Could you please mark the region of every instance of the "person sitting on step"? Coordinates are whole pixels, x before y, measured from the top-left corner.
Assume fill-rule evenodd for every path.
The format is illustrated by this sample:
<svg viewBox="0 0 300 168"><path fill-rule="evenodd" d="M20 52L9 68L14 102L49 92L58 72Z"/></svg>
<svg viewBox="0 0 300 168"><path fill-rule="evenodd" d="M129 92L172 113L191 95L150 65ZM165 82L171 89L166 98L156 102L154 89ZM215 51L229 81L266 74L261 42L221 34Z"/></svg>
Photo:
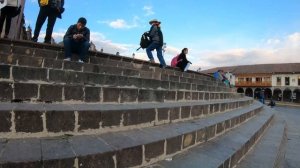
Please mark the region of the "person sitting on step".
<svg viewBox="0 0 300 168"><path fill-rule="evenodd" d="M90 42L90 31L86 26L87 21L85 18L81 17L80 19L79 17L77 24L71 25L68 29L64 37L63 44L64 42L65 57L64 61L70 61L71 59L72 51L75 52L77 52L79 55L79 62L82 63L84 61L89 49L90 45L89 40Z"/></svg>

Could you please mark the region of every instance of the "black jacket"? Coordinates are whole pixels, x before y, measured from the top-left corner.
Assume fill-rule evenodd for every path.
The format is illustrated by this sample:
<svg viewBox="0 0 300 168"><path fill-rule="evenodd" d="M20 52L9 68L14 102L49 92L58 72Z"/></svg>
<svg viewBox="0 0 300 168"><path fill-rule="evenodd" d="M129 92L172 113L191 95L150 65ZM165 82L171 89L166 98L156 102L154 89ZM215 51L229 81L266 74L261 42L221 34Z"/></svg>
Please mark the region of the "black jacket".
<svg viewBox="0 0 300 168"><path fill-rule="evenodd" d="M64 0L49 0L48 5L44 6L41 6L40 1L41 0L38 0L39 6L42 8L51 8L52 10L54 9L56 13L57 17L61 19L62 17L62 13L63 13L65 9L64 8Z"/></svg>
<svg viewBox="0 0 300 168"><path fill-rule="evenodd" d="M83 35L83 39L82 37L81 41L88 41L89 43L90 39L90 30L86 27L83 28L79 30L77 29L77 25L75 24L73 25L71 25L68 29L64 37L65 40L67 38L72 39L73 37L73 35L77 34L81 34Z"/></svg>
<svg viewBox="0 0 300 168"><path fill-rule="evenodd" d="M182 53L181 53L178 58L177 60L178 62L176 66L178 67L183 71L184 70L186 66L189 62L186 57L186 54Z"/></svg>

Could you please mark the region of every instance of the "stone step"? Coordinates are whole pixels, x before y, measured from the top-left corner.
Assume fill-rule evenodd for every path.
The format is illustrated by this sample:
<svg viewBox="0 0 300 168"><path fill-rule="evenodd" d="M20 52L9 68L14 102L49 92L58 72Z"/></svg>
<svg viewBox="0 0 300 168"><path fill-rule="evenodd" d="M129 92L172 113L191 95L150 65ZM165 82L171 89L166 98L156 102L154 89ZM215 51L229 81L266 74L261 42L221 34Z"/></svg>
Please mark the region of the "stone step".
<svg viewBox="0 0 300 168"><path fill-rule="evenodd" d="M102 74L90 72L79 72L67 70L61 70L49 68L28 67L24 66L8 65L0 65L0 69L1 71L0 75L0 79L10 81L36 81L54 83L78 84L93 85L103 85L120 86L127 85L142 88L148 88L150 87L155 89L160 88L169 88L170 85L177 85L182 87L177 89L199 90L202 89L201 91L221 91L228 92L231 90L228 88L203 82L194 83L190 83L190 81L178 81L166 80L148 79L142 78L135 76L131 76L115 74Z"/></svg>
<svg viewBox="0 0 300 168"><path fill-rule="evenodd" d="M285 120L280 119L276 116L271 126L266 132L265 134L249 153L245 156L241 162L237 164L236 168L247 168L251 167L260 168L275 168L284 167L283 165L285 145L287 140L286 129L287 131L287 125Z"/></svg>
<svg viewBox="0 0 300 168"><path fill-rule="evenodd" d="M156 89L152 88L144 88L143 86L147 86L152 87L150 82L145 82L136 85L142 85L140 88L130 86L130 81L112 77L103 82L104 84L93 86L81 84L77 85L73 84L58 84L38 81L18 82L0 81L0 102L40 102L53 103L57 102L70 103L74 102L79 103L89 102L92 103L115 103L119 104L128 103L157 102L187 101L207 100L224 99L234 98L235 99L245 97L242 95L237 93L227 92L229 93L223 92L201 91L185 89L177 85L163 86L166 88L160 88ZM110 83L110 80L116 79L115 83L124 84L121 86L113 87L105 85L105 83ZM93 80L98 80L94 78Z"/></svg>
<svg viewBox="0 0 300 168"><path fill-rule="evenodd" d="M9 167L13 166L18 167L116 167L116 168L145 166L193 147L201 143L208 142L214 138L226 133L231 129L240 126L244 128L243 123L248 123L247 121L260 113L262 106L260 103L256 103L251 106L226 113L220 113L203 119L199 119L148 128L137 129L103 134L86 135L76 136L66 136L50 138L4 139L0 139L0 166L5 167ZM267 126L266 121L270 121L271 113L264 113L258 117L259 122L250 122L256 125L248 128L246 131L247 134L251 130L257 132L251 142L253 142L264 129L260 129L262 124ZM234 135L230 138L237 137L241 134L244 135L242 131L238 136ZM233 158L235 159L240 155L234 155Z"/></svg>
<svg viewBox="0 0 300 168"><path fill-rule="evenodd" d="M55 59L60 60L64 58L63 47L56 45L51 45L36 43L25 41L12 41L4 39L0 39L0 54L17 55L22 55L42 57ZM151 70L156 72L162 70L158 66L158 64L152 64L147 61L134 59L127 57L118 56L110 54L99 52L89 52L89 58L88 62L90 63L97 64L114 65L122 67L138 68L139 69L147 70L151 69ZM170 74L175 74L175 75L184 77L193 78L203 78L201 79L216 81L212 76L205 74L197 72L192 71L188 71L188 73L182 73L176 68L169 67L163 71Z"/></svg>
<svg viewBox="0 0 300 168"><path fill-rule="evenodd" d="M73 135L110 132L135 128L149 127L171 123L173 123L200 118L204 118L215 114L222 113L237 109L249 107L254 101L248 97L236 100L202 101L193 102L153 103L125 104L121 105L111 104L43 104L21 103L0 103L0 137L13 138L31 137L52 136L58 136L66 134L75 134Z"/></svg>
<svg viewBox="0 0 300 168"><path fill-rule="evenodd" d="M272 121L274 117L274 112L267 107L264 107L262 112L256 117L252 119L248 122L217 138L206 143L207 144L197 146L190 150L165 160L148 167L163 168L180 168L184 167L195 168L231 168L236 166L239 161L255 144L259 139Z"/></svg>
<svg viewBox="0 0 300 168"><path fill-rule="evenodd" d="M159 80L168 81L199 84L206 85L217 86L225 88L224 84L217 81L213 81L200 78L192 78L185 76L176 75L175 73L168 73L168 71L162 70L156 72L152 69L144 70L140 64L136 64L132 63L135 68L127 68L122 65L114 64L104 61L98 64L84 63L80 63L76 62L59 60L41 57L24 56L14 55L0 55L0 63L11 65L15 65L24 66L44 68L50 69L74 71L79 72L85 72L101 74L106 74L122 76L128 76L141 78L148 79L155 79ZM6 70L8 68L3 65L0 69Z"/></svg>

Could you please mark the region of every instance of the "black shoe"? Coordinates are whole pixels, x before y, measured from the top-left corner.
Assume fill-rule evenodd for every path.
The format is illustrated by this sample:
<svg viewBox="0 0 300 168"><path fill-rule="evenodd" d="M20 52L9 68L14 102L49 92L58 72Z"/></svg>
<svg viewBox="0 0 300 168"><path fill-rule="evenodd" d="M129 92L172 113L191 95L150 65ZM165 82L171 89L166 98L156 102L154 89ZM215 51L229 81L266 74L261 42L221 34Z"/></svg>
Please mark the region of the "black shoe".
<svg viewBox="0 0 300 168"><path fill-rule="evenodd" d="M36 42L39 40L36 38L31 38L31 41Z"/></svg>

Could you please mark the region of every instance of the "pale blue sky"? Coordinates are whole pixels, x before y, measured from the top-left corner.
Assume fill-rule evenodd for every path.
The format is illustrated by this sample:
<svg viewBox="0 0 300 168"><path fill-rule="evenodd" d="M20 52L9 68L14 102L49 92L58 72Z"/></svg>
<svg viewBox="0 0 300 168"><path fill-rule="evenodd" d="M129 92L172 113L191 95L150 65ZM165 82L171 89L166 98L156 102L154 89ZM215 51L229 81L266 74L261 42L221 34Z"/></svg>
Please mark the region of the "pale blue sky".
<svg viewBox="0 0 300 168"><path fill-rule="evenodd" d="M161 20L165 41L167 44L167 50L165 56L166 62L170 62L171 58L179 52L183 48L187 46L190 50L188 58L193 62L193 69L200 67L204 69L211 67L243 64L289 62L300 62L300 0L184 0L87 0L83 1L77 0L65 0L65 12L62 20L58 19L54 29L53 37L60 42L69 25L76 23L77 19L82 16L86 17L88 21L87 25L90 29L92 33L92 40L96 45L98 49L103 48L105 52L114 53L118 51L125 56L130 56L138 46L141 33L149 29L148 21L154 18ZM35 23L38 11L38 5L37 0L27 0L25 8L25 14L26 22L34 28ZM146 59L145 51L136 52L137 58ZM41 38L44 38L45 25L42 30Z"/></svg>

